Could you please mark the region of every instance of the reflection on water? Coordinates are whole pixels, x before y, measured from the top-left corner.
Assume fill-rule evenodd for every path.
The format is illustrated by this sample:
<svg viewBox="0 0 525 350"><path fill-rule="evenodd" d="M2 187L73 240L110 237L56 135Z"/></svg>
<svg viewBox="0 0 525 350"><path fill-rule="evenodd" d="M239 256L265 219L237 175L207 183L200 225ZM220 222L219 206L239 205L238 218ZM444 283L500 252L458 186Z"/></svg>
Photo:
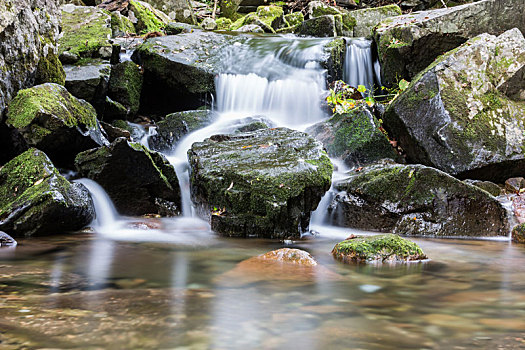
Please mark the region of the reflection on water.
<svg viewBox="0 0 525 350"><path fill-rule="evenodd" d="M284 246L276 241L228 239L216 237L205 229L195 238L196 230L183 221L175 219L163 223L167 233L178 228L179 239L171 242L138 242L112 240L93 234L21 240L14 254L4 255L0 249L0 348L102 348L151 349L168 348L207 349L288 348L321 349L325 348L404 349L499 348L522 348L525 344L525 247L506 242L416 239L432 260L423 264L371 266L363 265L344 265L331 258L330 250L349 230L316 228L320 233L316 238L297 242L289 246L307 250L319 261L319 268L315 272L279 267L274 270L241 263L254 256ZM142 241L150 234L148 230L136 230ZM161 230L153 229L151 234L158 235Z"/></svg>

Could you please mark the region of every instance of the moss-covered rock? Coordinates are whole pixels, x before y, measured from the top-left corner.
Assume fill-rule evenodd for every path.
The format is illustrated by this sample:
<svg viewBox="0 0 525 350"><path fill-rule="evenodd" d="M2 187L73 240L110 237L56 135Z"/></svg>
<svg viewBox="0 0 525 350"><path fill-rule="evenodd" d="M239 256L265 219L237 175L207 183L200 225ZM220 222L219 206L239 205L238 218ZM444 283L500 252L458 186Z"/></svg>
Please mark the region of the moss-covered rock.
<svg viewBox="0 0 525 350"><path fill-rule="evenodd" d="M95 110L89 103L74 97L61 85L48 83L28 89L21 90L9 105L6 123L19 131L28 145L38 148L46 152L57 166L66 167L71 167L73 159L78 152L107 143L98 123Z"/></svg>
<svg viewBox="0 0 525 350"><path fill-rule="evenodd" d="M336 190L341 191L333 200L330 207L334 223L347 227L390 232L406 235L446 237L461 236L477 237L490 236L507 236L510 230L508 213L498 200L485 191L456 179L436 169L419 165L407 165L380 163L376 165L365 166L362 170L335 184Z"/></svg>
<svg viewBox="0 0 525 350"><path fill-rule="evenodd" d="M173 113L168 115L157 123L157 134L149 138L149 146L156 150L163 151L172 150L179 140L184 136L211 123L214 115L210 110L193 110Z"/></svg>
<svg viewBox="0 0 525 350"><path fill-rule="evenodd" d="M466 183L477 187L487 192L496 197L502 194L502 188L496 184L492 182L488 181L484 181L468 179L463 181L466 182Z"/></svg>
<svg viewBox="0 0 525 350"><path fill-rule="evenodd" d="M259 19L264 23L275 30L282 26L285 22L283 8L279 6L270 5L272 6L258 6L256 13Z"/></svg>
<svg viewBox="0 0 525 350"><path fill-rule="evenodd" d="M253 26L255 25L259 27L264 31L262 32L271 33L275 33L275 30L266 22L262 21L262 20L258 15L254 13L251 13L243 17L242 26L241 26L237 29L235 29L236 31L253 32L253 30L247 30L246 26ZM231 26L235 27L238 23L239 22L236 22ZM244 27L244 31L240 29Z"/></svg>
<svg viewBox="0 0 525 350"><path fill-rule="evenodd" d="M417 244L399 236L394 234L388 234L386 235L362 236L346 240L336 244L332 251L333 257L346 263L396 262L405 262L425 260L427 257Z"/></svg>
<svg viewBox="0 0 525 350"><path fill-rule="evenodd" d="M304 20L304 14L303 16L302 12L293 12L288 14L287 14L283 17L285 17L285 21L290 25L288 26L294 27L301 24Z"/></svg>
<svg viewBox="0 0 525 350"><path fill-rule="evenodd" d="M296 31L299 35L319 37L335 37L342 34L342 15L325 15L323 16L316 17L305 21L300 25Z"/></svg>
<svg viewBox="0 0 525 350"><path fill-rule="evenodd" d="M125 36L128 34L136 34L136 31L134 25L128 17L124 16L117 11L113 11L115 12L111 12L111 28L113 37L118 37Z"/></svg>
<svg viewBox="0 0 525 350"><path fill-rule="evenodd" d="M222 17L230 19L230 20L235 21L239 19L239 18L243 16L241 15L237 12L239 8L239 0L221 0L219 1L220 13Z"/></svg>
<svg viewBox="0 0 525 350"><path fill-rule="evenodd" d="M174 22L169 22L164 29L164 32L168 35L175 35L183 33L190 33L194 31L195 30L200 29L198 26L192 25L186 23Z"/></svg>
<svg viewBox="0 0 525 350"><path fill-rule="evenodd" d="M111 24L111 17L109 13L99 8L87 6L77 6L70 4L61 7L62 11L62 23L63 35L59 40L59 54L67 53L80 57L97 57L104 56L106 51L111 52L111 44L109 41L112 35Z"/></svg>
<svg viewBox="0 0 525 350"><path fill-rule="evenodd" d="M322 142L329 155L333 157L341 157L349 167L357 167L376 162L382 159L388 158L393 160L397 159L397 155L386 136L380 129L380 126L378 121L367 108L362 107L354 109L352 112L342 115L336 115L326 121L321 122L307 129L308 132Z"/></svg>
<svg viewBox="0 0 525 350"><path fill-rule="evenodd" d="M103 120L109 121L117 119L117 120L126 119L128 115L128 108L116 101L114 101L110 98L106 96L103 111Z"/></svg>
<svg viewBox="0 0 525 350"><path fill-rule="evenodd" d="M161 11L156 9L149 4L145 2L136 0L130 0L130 9L136 17L137 21L135 28L137 32L143 34L151 32L163 31L167 24L171 21L169 17Z"/></svg>
<svg viewBox="0 0 525 350"><path fill-rule="evenodd" d="M312 1L308 3L308 13L310 17L311 18L323 16L328 15L342 15L342 12L338 9L325 3L321 1Z"/></svg>
<svg viewBox="0 0 525 350"><path fill-rule="evenodd" d="M337 38L330 41L324 46L324 50L326 59L322 61L322 65L327 71L327 82L330 83L343 79L343 74L345 65L345 61L347 46L346 40L343 38Z"/></svg>
<svg viewBox="0 0 525 350"><path fill-rule="evenodd" d="M56 53L49 49L47 55L43 55L38 64L36 72L35 81L35 85L47 83L55 83L60 85L64 85L66 76L64 69Z"/></svg>
<svg viewBox="0 0 525 350"><path fill-rule="evenodd" d="M372 32L373 28L386 19L393 17L400 16L402 12L398 5L393 4L391 5L383 6L351 11L347 14L348 21L346 21L347 29L352 29L352 36L357 37L372 37L373 33ZM351 26L352 21L354 25Z"/></svg>
<svg viewBox="0 0 525 350"><path fill-rule="evenodd" d="M150 4L155 8L159 10L168 15L171 20L192 25L196 25L197 23L191 0L146 0L144 1Z"/></svg>
<svg viewBox="0 0 525 350"><path fill-rule="evenodd" d="M208 17L203 20L200 25L204 30L216 30L217 28L217 24L215 20L211 18Z"/></svg>
<svg viewBox="0 0 525 350"><path fill-rule="evenodd" d="M117 64L112 67L109 83L108 96L113 100L120 103L128 109L130 115L134 115L138 112L140 105L140 100L143 81L143 77L139 67L133 61L124 61L124 62Z"/></svg>
<svg viewBox="0 0 525 350"><path fill-rule="evenodd" d="M525 125L525 105L523 100L511 100L512 96L520 95L525 89L521 74L525 67L525 39L518 29L513 29L497 37L486 34L473 38L458 48L440 57L430 66L415 78L406 91L393 101L383 117L384 125L391 137L395 138L406 152L409 161L429 165L459 177L493 181L501 183L510 177L523 175L525 167L525 136L523 132Z"/></svg>
<svg viewBox="0 0 525 350"><path fill-rule="evenodd" d="M211 219L212 229L221 234L231 236L262 237L297 237L308 228L311 213L317 206L322 196L330 186L333 167L329 159L319 143L306 134L284 128L274 128L239 134L213 136L203 142L194 143L188 154L192 173L190 177L192 198L196 204L199 215Z"/></svg>
<svg viewBox="0 0 525 350"><path fill-rule="evenodd" d="M232 25L232 21L228 18L221 17L221 18L216 19L217 28L215 29L220 30L228 30L231 25Z"/></svg>
<svg viewBox="0 0 525 350"><path fill-rule="evenodd" d="M515 226L512 231L512 241L516 243L525 243L525 224L521 224L516 226Z"/></svg>
<svg viewBox="0 0 525 350"><path fill-rule="evenodd" d="M74 65L65 65L64 67L66 75L65 86L68 91L74 96L87 101L95 107L97 111L100 111L108 91L108 86L111 69L109 62L98 59L82 59Z"/></svg>
<svg viewBox="0 0 525 350"><path fill-rule="evenodd" d="M109 145L80 153L76 158L75 165L81 176L89 178L100 184L106 191L114 203L119 213L126 215L156 214L172 216L178 214L180 210L180 191L176 174L173 168L160 153L150 151L142 145L137 143L130 143L124 138L119 138Z"/></svg>
<svg viewBox="0 0 525 350"><path fill-rule="evenodd" d="M0 169L0 230L5 230L15 237L48 234L59 234L70 231L78 230L89 224L95 215L91 199L87 190L83 185L70 183L56 170L48 157L42 151L32 148L12 160Z"/></svg>

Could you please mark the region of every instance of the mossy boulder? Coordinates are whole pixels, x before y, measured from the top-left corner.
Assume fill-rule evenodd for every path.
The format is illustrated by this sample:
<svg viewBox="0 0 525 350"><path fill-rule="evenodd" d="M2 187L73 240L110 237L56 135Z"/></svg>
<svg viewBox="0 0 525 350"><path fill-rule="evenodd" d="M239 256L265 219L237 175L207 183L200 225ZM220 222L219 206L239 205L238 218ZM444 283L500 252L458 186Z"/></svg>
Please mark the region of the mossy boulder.
<svg viewBox="0 0 525 350"><path fill-rule="evenodd" d="M194 30L198 30L200 29L198 26L192 25L186 23L174 22L169 22L164 29L164 32L168 35L175 35L183 33L190 33L194 31Z"/></svg>
<svg viewBox="0 0 525 350"><path fill-rule="evenodd" d="M35 85L38 85L46 83L55 83L61 85L65 84L66 75L63 66L54 50L49 49L47 53L43 55L38 64L36 72L35 81Z"/></svg>
<svg viewBox="0 0 525 350"><path fill-rule="evenodd" d="M57 84L48 83L28 89L21 90L9 105L6 123L10 126L17 129L29 146L38 148L46 152L56 165L62 167L71 167L74 158L77 153L107 143L106 139L102 133L96 117L95 109L88 103L73 96L62 86Z"/></svg>
<svg viewBox="0 0 525 350"><path fill-rule="evenodd" d="M342 23L342 15L325 15L309 19L301 23L301 25L296 29L297 34L305 36L324 37L335 37L341 35L343 30Z"/></svg>
<svg viewBox="0 0 525 350"><path fill-rule="evenodd" d="M117 119L117 120L122 119L127 119L129 111L125 106L118 102L113 100L107 96L104 103L102 114L104 120L109 121Z"/></svg>
<svg viewBox="0 0 525 350"><path fill-rule="evenodd" d="M334 224L348 227L386 232L392 232L403 235L446 237L467 237L507 236L510 230L508 213L498 200L485 191L456 179L436 169L420 165L402 165L383 162L375 165L365 166L362 170L335 184L335 189L340 192L334 198L330 206Z"/></svg>
<svg viewBox="0 0 525 350"><path fill-rule="evenodd" d="M440 55L459 46L469 39L483 33L497 35L506 30L517 28L525 32L525 18L516 14L525 12L525 3L513 0L485 0L459 6L413 13L386 19L374 29L374 35L377 45L382 68L383 82L389 85L395 85L398 79L404 78L410 81L421 71L429 65Z"/></svg>
<svg viewBox="0 0 525 350"><path fill-rule="evenodd" d="M216 30L217 28L217 24L215 20L211 18L208 17L203 20L200 25L204 30Z"/></svg>
<svg viewBox="0 0 525 350"><path fill-rule="evenodd" d="M95 7L85 6L76 6L72 4L61 6L62 12L62 22L63 36L58 40L60 54L68 53L69 57L74 56L79 58L84 57L102 57L107 58L108 53L111 54L111 44L109 41L112 35L110 14L104 10Z"/></svg>
<svg viewBox="0 0 525 350"><path fill-rule="evenodd" d="M512 231L512 241L516 243L525 243L525 224L521 224L516 226L515 226Z"/></svg>
<svg viewBox="0 0 525 350"><path fill-rule="evenodd" d="M408 89L391 103L383 117L384 125L390 136L396 139L405 151L408 161L432 166L458 177L492 181L502 183L509 177L520 176L525 172L525 136L523 132L525 113L523 94L525 87L522 73L525 69L525 39L518 29L513 29L497 37L486 34L473 38L458 48L440 57L430 66L413 80Z"/></svg>
<svg viewBox="0 0 525 350"><path fill-rule="evenodd" d="M171 20L192 25L196 25L197 23L191 0L146 0L144 1L150 4L155 8L159 10L168 15Z"/></svg>
<svg viewBox="0 0 525 350"><path fill-rule="evenodd" d="M231 25L232 25L232 21L228 18L220 17L222 18L217 18L215 22L216 22L217 26L216 30L228 30Z"/></svg>
<svg viewBox="0 0 525 350"><path fill-rule="evenodd" d="M321 198L330 186L333 167L330 161L319 142L304 133L284 128L273 128L244 133L227 135L216 135L201 142L194 143L188 153L191 169L190 181L192 198L197 207L198 215L211 220L212 229L222 235L250 237L297 237L308 228L311 213L317 206Z"/></svg>
<svg viewBox="0 0 525 350"><path fill-rule="evenodd" d="M179 140L191 132L209 125L212 121L214 114L209 110L193 110L191 111L186 111L173 113L168 115L156 124L157 133L149 138L149 146L156 150L165 151L172 150Z"/></svg>
<svg viewBox="0 0 525 350"><path fill-rule="evenodd" d="M135 24L135 28L138 33L143 34L151 32L163 31L166 26L171 20L168 16L161 11L156 9L148 3L146 2L135 0L130 0L129 4L131 4L129 8L133 13L137 20Z"/></svg>
<svg viewBox="0 0 525 350"><path fill-rule="evenodd" d="M402 15L402 11L398 5L393 4L391 5L383 6L351 11L348 14L348 25L352 20L354 24L352 28L352 37L365 37L370 38L373 34L373 28L386 19Z"/></svg>
<svg viewBox="0 0 525 350"><path fill-rule="evenodd" d="M368 109L364 107L354 109L351 113L340 115L335 115L327 120L314 125L307 129L307 132L322 142L330 157L340 157L350 167L357 167L373 163L386 158L394 160L398 158L397 155L386 136L380 129L380 125L378 121Z"/></svg>
<svg viewBox="0 0 525 350"><path fill-rule="evenodd" d="M31 148L9 162L0 169L0 229L9 232L12 236L19 237L49 234L62 234L66 232L78 230L89 224L94 216L93 204L86 188L80 184L71 184L63 177L59 173L51 161L42 151Z"/></svg>
<svg viewBox="0 0 525 350"><path fill-rule="evenodd" d="M253 29L254 24L255 25L259 27L264 31L262 32L271 33L275 33L275 31L269 23L263 21L256 13L251 13L242 18L242 25L236 29L235 28L236 31L253 32L253 30L247 30L246 27L251 25ZM231 27L235 27L240 23L236 21ZM241 28L245 28L242 31Z"/></svg>
<svg viewBox="0 0 525 350"><path fill-rule="evenodd" d="M99 111L105 100L108 90L109 79L111 70L111 66L109 62L98 59L83 59L74 65L65 65L64 67L66 75L65 86L68 91L74 96L87 101L91 104Z"/></svg>
<svg viewBox="0 0 525 350"><path fill-rule="evenodd" d="M361 236L346 240L336 244L332 251L333 257L346 263L363 263L386 262L390 263L395 262L401 262L420 261L428 258L417 244L399 236L394 234L387 234L385 235Z"/></svg>
<svg viewBox="0 0 525 350"><path fill-rule="evenodd" d="M141 93L143 81L143 77L139 67L133 61L125 61L112 66L111 75L109 81L108 96L113 100L120 103L127 108L129 112L128 114L134 116L139 110Z"/></svg>
<svg viewBox="0 0 525 350"><path fill-rule="evenodd" d="M487 192L496 197L502 194L502 188L496 184L492 182L488 181L485 181L468 179L466 180L462 180L468 184L475 186Z"/></svg>
<svg viewBox="0 0 525 350"><path fill-rule="evenodd" d="M312 1L308 3L308 14L311 18L323 16L328 15L342 15L341 11L335 7L329 5L321 1Z"/></svg>
<svg viewBox="0 0 525 350"><path fill-rule="evenodd" d="M289 26L294 27L300 25L304 20L304 14L303 16L302 12L291 12L293 13L289 13L284 16L285 18L286 24L287 22Z"/></svg>
<svg viewBox="0 0 525 350"><path fill-rule="evenodd" d="M136 30L133 23L128 17L124 16L117 11L113 11L115 12L111 12L111 28L113 37L120 37L125 36L129 34L136 34Z"/></svg>
<svg viewBox="0 0 525 350"><path fill-rule="evenodd" d="M81 153L76 157L75 164L80 175L94 180L104 188L114 203L119 213L126 215L158 214L171 216L176 215L180 212L180 191L177 177L175 172L164 156L159 153L150 151L141 144L128 142L125 138L119 138L107 146L89 150Z"/></svg>
<svg viewBox="0 0 525 350"><path fill-rule="evenodd" d="M279 6L269 5L271 6L258 6L256 13L259 19L264 23L275 30L284 25L285 21L283 8Z"/></svg>
<svg viewBox="0 0 525 350"><path fill-rule="evenodd" d="M336 38L329 41L324 47L325 59L320 63L327 71L327 83L331 83L343 79L343 74L345 66L345 61L347 46L346 40L343 38Z"/></svg>

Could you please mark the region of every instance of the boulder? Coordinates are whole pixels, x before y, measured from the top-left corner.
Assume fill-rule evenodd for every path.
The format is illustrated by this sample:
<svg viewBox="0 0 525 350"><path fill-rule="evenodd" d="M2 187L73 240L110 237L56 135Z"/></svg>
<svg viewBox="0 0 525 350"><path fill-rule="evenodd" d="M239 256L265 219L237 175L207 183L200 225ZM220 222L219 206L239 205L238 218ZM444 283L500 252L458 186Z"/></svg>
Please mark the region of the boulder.
<svg viewBox="0 0 525 350"><path fill-rule="evenodd" d="M161 11L156 9L148 3L146 2L135 0L130 0L129 5L130 3L129 9L133 14L136 19L135 28L138 34L145 34L151 32L158 32L163 31L166 26L171 20L166 14Z"/></svg>
<svg viewBox="0 0 525 350"><path fill-rule="evenodd" d="M111 28L113 37L120 37L125 36L129 34L136 34L135 28L132 22L128 17L124 16L118 11L113 11L115 12L111 12Z"/></svg>
<svg viewBox="0 0 525 350"><path fill-rule="evenodd" d="M484 190L492 195L496 197L502 194L502 189L496 184L492 182L488 181L484 181L468 179L463 181L470 185L472 185Z"/></svg>
<svg viewBox="0 0 525 350"><path fill-rule="evenodd" d="M8 232L15 237L49 234L58 234L81 229L90 223L94 216L93 204L86 188L80 184L71 184L57 171L48 157L41 151L31 148L0 168L0 229Z"/></svg>
<svg viewBox="0 0 525 350"><path fill-rule="evenodd" d="M98 59L85 59L74 65L65 65L64 68L66 75L65 87L72 95L80 99L84 99L94 106L99 111L104 102L108 91L108 87L111 68L109 62Z"/></svg>
<svg viewBox="0 0 525 350"><path fill-rule="evenodd" d="M440 55L459 46L469 39L483 33L496 34L514 28L519 28L522 32L525 31L525 16L515 15L525 12L525 5L524 1L506 0L483 0L469 4L441 9L412 13L388 19L382 22L374 31L375 40L378 45L379 57L382 67L383 82L389 85L395 85L398 79L404 78L409 81L430 64Z"/></svg>
<svg viewBox="0 0 525 350"><path fill-rule="evenodd" d="M112 66L111 75L109 81L109 86L108 95L112 100L121 104L127 108L128 114L132 116L136 114L139 110L141 93L143 81L143 77L139 67L133 61L125 61Z"/></svg>
<svg viewBox="0 0 525 350"><path fill-rule="evenodd" d="M516 243L525 243L525 224L522 223L522 224L515 226L512 231L512 241Z"/></svg>
<svg viewBox="0 0 525 350"><path fill-rule="evenodd" d="M388 234L384 235L362 236L345 240L335 245L332 251L333 257L346 263L355 263L390 262L402 262L419 261L427 259L427 257L417 244L399 236L394 234Z"/></svg>
<svg viewBox="0 0 525 350"><path fill-rule="evenodd" d="M200 216L211 220L212 229L222 235L253 237L297 237L308 228L311 212L315 210L321 198L330 186L333 167L330 161L319 142L304 133L284 128L273 128L244 133L227 135L216 135L201 142L194 143L188 154L191 168L190 177L192 199L197 206L197 211Z"/></svg>
<svg viewBox="0 0 525 350"><path fill-rule="evenodd" d="M341 15L325 15L309 19L301 23L301 24L296 31L299 35L307 36L322 37L335 37L342 34L343 29L342 24L342 19Z"/></svg>
<svg viewBox="0 0 525 350"><path fill-rule="evenodd" d="M217 24L215 20L211 18L208 17L203 20L200 25L203 29L208 30L216 30L217 28Z"/></svg>
<svg viewBox="0 0 525 350"><path fill-rule="evenodd" d="M310 20L317 17L330 16L330 15L335 16L337 31L337 35L352 36L353 34L353 30L356 24L356 20L352 15L353 12L349 12L345 10L330 6L325 3L321 1L312 1L308 3L308 13ZM313 21L311 25L313 26L317 23L323 23L318 21L317 22ZM315 31L317 29L311 28ZM313 36L319 36L318 34ZM339 26L339 22L341 23Z"/></svg>
<svg viewBox="0 0 525 350"><path fill-rule="evenodd" d="M16 240L4 232L0 231L0 248L3 247L12 247L17 245L17 244Z"/></svg>
<svg viewBox="0 0 525 350"><path fill-rule="evenodd" d="M107 96L106 96L103 108L103 112L101 114L103 115L103 119L109 121L117 119L126 119L129 113L128 109L120 103L113 100Z"/></svg>
<svg viewBox="0 0 525 350"><path fill-rule="evenodd" d="M171 23L168 23L164 30L167 35L175 35L183 33L190 33L197 29L201 29L199 27L185 23L173 22L169 22Z"/></svg>
<svg viewBox="0 0 525 350"><path fill-rule="evenodd" d="M70 63L83 57L100 57L109 59L111 56L111 44L109 41L112 35L111 24L111 17L109 13L99 8L87 6L76 6L72 4L61 6L62 14L62 37L58 40L60 57L63 63Z"/></svg>
<svg viewBox="0 0 525 350"><path fill-rule="evenodd" d="M287 248L281 248L258 256L256 259L264 260L268 260L285 263L294 264L305 266L317 266L317 261L312 257L313 256L304 250Z"/></svg>
<svg viewBox="0 0 525 350"><path fill-rule="evenodd" d="M334 223L341 226L408 235L446 237L465 237L508 236L510 229L508 211L491 195L485 191L456 179L439 170L421 165L405 165L381 163L367 167L334 185L339 192L332 201L330 208Z"/></svg>
<svg viewBox="0 0 525 350"><path fill-rule="evenodd" d="M229 19L233 21L237 20L237 19L242 16L238 13L248 13L256 11L259 6L267 5L267 2L263 0L219 0L220 12L221 16Z"/></svg>
<svg viewBox="0 0 525 350"><path fill-rule="evenodd" d="M179 140L188 134L196 130L204 127L210 124L214 116L213 112L209 110L193 110L173 113L168 115L156 124L156 129L157 133L149 138L149 146L153 149L160 151L165 151L172 150Z"/></svg>
<svg viewBox="0 0 525 350"><path fill-rule="evenodd" d="M505 181L505 190L509 193L519 193L521 189L525 188L525 179L522 177L517 177L513 178L510 178Z"/></svg>
<svg viewBox="0 0 525 350"><path fill-rule="evenodd" d="M171 20L192 25L196 25L197 23L192 6L191 1L189 0L144 0L155 8L159 10L168 15Z"/></svg>
<svg viewBox="0 0 525 350"><path fill-rule="evenodd" d="M381 22L388 18L398 16L402 14L400 7L394 4L385 6L369 8L359 10L355 10L348 13L354 20L355 24L352 29L353 29L352 34L353 37L372 37L373 33L373 29Z"/></svg>
<svg viewBox="0 0 525 350"><path fill-rule="evenodd" d="M132 215L157 214L170 216L177 215L180 211L180 191L177 177L175 172L164 156L159 153L150 151L141 144L128 142L125 138L119 138L107 146L89 150L78 154L75 160L76 167L80 175L94 180L104 188L114 203L119 213L126 215Z"/></svg>
<svg viewBox="0 0 525 350"><path fill-rule="evenodd" d="M110 142L112 142L119 138L124 138L131 141L131 134L129 130L123 129L120 128L106 122L102 121L101 124L102 127L106 133Z"/></svg>
<svg viewBox="0 0 525 350"><path fill-rule="evenodd" d="M57 55L54 51L54 49L48 49L47 55L43 55L40 60L37 67L34 84L38 85L46 83L55 83L60 85L64 85L66 76L63 66Z"/></svg>
<svg viewBox="0 0 525 350"><path fill-rule="evenodd" d="M257 9L256 14L261 21L268 26L275 30L276 30L285 24L284 13L282 7L278 6L270 5L272 6L259 6Z"/></svg>
<svg viewBox="0 0 525 350"><path fill-rule="evenodd" d="M232 21L231 20L227 18L221 17L222 18L217 18L215 22L216 22L217 26L216 30L228 30L232 23Z"/></svg>
<svg viewBox="0 0 525 350"><path fill-rule="evenodd" d="M21 90L9 105L6 123L10 126L17 129L29 146L38 148L47 153L57 166L71 168L75 155L79 152L108 143L100 128L96 115L95 109L88 103L74 97L61 85L48 83L28 89Z"/></svg>
<svg viewBox="0 0 525 350"><path fill-rule="evenodd" d="M285 18L286 24L287 22L289 26L294 27L300 25L304 20L304 14L303 16L302 12L291 12L293 13L289 13L284 16Z"/></svg>
<svg viewBox="0 0 525 350"><path fill-rule="evenodd" d="M265 32L263 28L262 29L259 25L253 24L246 24L248 25L244 25L235 30L235 31L247 33L263 33Z"/></svg>
<svg viewBox="0 0 525 350"><path fill-rule="evenodd" d="M52 55L56 54L56 42L59 32L60 13L56 2L43 0L5 0L0 2L0 119L8 103L16 94L18 90L30 87L35 83L36 72L40 63L41 67L39 75L44 76L48 74L44 68L49 69L49 75L54 76L53 72L60 72L60 68L57 64L53 65ZM45 60L41 65L40 60ZM45 61L47 57L52 59Z"/></svg>
<svg viewBox="0 0 525 350"><path fill-rule="evenodd" d="M324 46L325 58L320 64L327 70L327 83L331 83L343 79L343 74L345 66L345 61L347 46L346 40L343 38L336 38L331 40Z"/></svg>
<svg viewBox="0 0 525 350"><path fill-rule="evenodd" d="M442 56L415 78L408 88L389 105L383 118L384 126L390 136L396 139L407 154L407 160L435 167L457 177L492 181L501 183L510 177L519 176L525 173L525 136L523 132L525 111L522 95L525 87L522 75L525 70L525 38L516 28L496 37L486 33L474 38L458 48Z"/></svg>
<svg viewBox="0 0 525 350"><path fill-rule="evenodd" d="M349 113L341 115L337 114L327 120L316 124L305 130L321 142L331 157L341 157L348 167L358 167L378 161L387 158L394 160L398 157L386 136L380 129L380 125L378 121L366 107L357 107Z"/></svg>

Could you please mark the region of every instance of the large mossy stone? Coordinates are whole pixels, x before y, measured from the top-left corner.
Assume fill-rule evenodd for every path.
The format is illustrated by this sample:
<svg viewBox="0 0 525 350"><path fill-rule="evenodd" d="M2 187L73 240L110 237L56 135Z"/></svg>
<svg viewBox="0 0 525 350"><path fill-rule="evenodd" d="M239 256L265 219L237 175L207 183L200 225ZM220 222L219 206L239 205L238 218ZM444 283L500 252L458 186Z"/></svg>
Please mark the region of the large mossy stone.
<svg viewBox="0 0 525 350"><path fill-rule="evenodd" d="M192 2L189 0L144 0L155 8L159 10L166 14L173 21L195 25L197 24L197 22L192 5Z"/></svg>
<svg viewBox="0 0 525 350"><path fill-rule="evenodd" d="M332 251L333 256L337 259L347 263L398 262L405 262L425 260L427 257L417 244L399 236L394 234L387 234L385 235L361 236L346 240L336 244Z"/></svg>
<svg viewBox="0 0 525 350"><path fill-rule="evenodd" d="M398 157L386 136L380 129L380 125L378 121L366 107L355 108L351 113L340 115L336 115L327 120L314 125L308 128L307 132L315 137L322 142L328 153L332 157L340 157L350 167L357 167L372 163L387 158L394 160Z"/></svg>
<svg viewBox="0 0 525 350"><path fill-rule="evenodd" d="M9 162L0 169L0 229L16 237L49 234L62 234L66 232L78 230L89 224L94 216L93 204L86 188L80 184L72 184L59 174L48 157L40 150L31 148Z"/></svg>
<svg viewBox="0 0 525 350"><path fill-rule="evenodd" d="M395 233L405 235L448 237L471 237L508 236L510 230L509 223L509 215L501 203L486 191L458 180L436 169L419 165L405 165L380 163L376 165L367 166L334 185L336 190L341 191L334 198L330 206L334 224L347 227Z"/></svg>
<svg viewBox="0 0 525 350"><path fill-rule="evenodd" d="M525 39L518 29L514 29L497 36L483 34L470 40L458 48L440 57L430 66L415 78L408 88L389 105L383 118L385 128L405 151L410 162L425 164L459 177L491 181L501 183L510 177L521 176L525 173L525 135L523 131L525 124L525 81L522 76L525 69Z"/></svg>
<svg viewBox="0 0 525 350"><path fill-rule="evenodd" d="M327 43L324 47L324 51L327 58L320 63L327 71L327 83L331 83L343 79L343 74L345 65L345 61L347 46L346 40L343 38L335 38Z"/></svg>
<svg viewBox="0 0 525 350"><path fill-rule="evenodd" d="M136 30L133 24L129 18L121 14L117 11L113 11L115 12L111 12L111 21L112 37L120 37L125 36L131 34L136 34Z"/></svg>
<svg viewBox="0 0 525 350"><path fill-rule="evenodd" d="M393 4L391 5L383 6L351 11L347 14L353 18L355 24L352 29L352 37L365 37L370 38L373 34L373 29L381 22L391 17L401 16L402 12L398 5Z"/></svg>
<svg viewBox="0 0 525 350"><path fill-rule="evenodd" d="M57 166L71 168L75 155L79 152L108 143L96 118L95 109L86 101L75 98L61 85L48 83L33 87L29 89L21 90L9 105L6 123L10 126L17 129L28 145L42 150L50 157Z"/></svg>
<svg viewBox="0 0 525 350"><path fill-rule="evenodd" d="M252 237L297 237L308 228L311 211L315 210L321 198L330 186L333 167L330 161L319 142L304 133L284 128L273 128L244 133L227 135L216 135L201 142L194 143L188 153L191 169L190 177L192 198L197 207L198 214L206 218L211 218L212 229L222 235Z"/></svg>
<svg viewBox="0 0 525 350"><path fill-rule="evenodd" d="M100 51L102 47L111 52L111 44L109 41L112 35L111 24L111 17L109 13L96 7L84 6L77 6L70 4L61 7L62 11L62 23L63 35L58 41L60 54L67 52L78 57L99 57L102 55Z"/></svg>
<svg viewBox="0 0 525 350"><path fill-rule="evenodd" d="M156 9L146 2L135 0L130 0L130 11L132 11L137 20L135 27L137 33L144 34L151 32L158 32L163 31L166 26L171 20L168 16L161 11Z"/></svg>
<svg viewBox="0 0 525 350"><path fill-rule="evenodd" d="M170 216L177 215L180 211L180 191L177 177L175 172L164 156L159 153L150 151L142 145L137 143L130 143L124 138L119 138L107 146L82 152L76 157L75 164L77 169L81 176L89 178L100 184L106 191L114 203L119 213L126 215L132 215L157 214Z"/></svg>
<svg viewBox="0 0 525 350"><path fill-rule="evenodd" d="M270 5L272 6L258 6L256 13L262 22L269 26L275 30L284 25L285 21L284 16L284 12L282 7L278 6Z"/></svg>
<svg viewBox="0 0 525 350"><path fill-rule="evenodd" d="M317 17L306 20L300 24L296 31L296 33L303 36L326 37L336 37L342 34L343 27L342 26L342 15L325 15Z"/></svg>
<svg viewBox="0 0 525 350"><path fill-rule="evenodd" d="M498 35L506 30L517 28L525 33L525 17L517 14L525 13L525 2L512 0L483 0L469 4L441 9L413 13L386 19L374 29L374 35L378 48L382 69L383 82L389 85L395 85L398 79L404 78L410 80L429 65L440 55L459 46L469 39L483 33Z"/></svg>
<svg viewBox="0 0 525 350"><path fill-rule="evenodd" d="M111 68L109 62L98 59L87 59L79 61L76 65L65 65L64 67L66 75L65 84L66 89L74 96L77 98L85 100L94 106L98 111L103 104L108 91L108 87Z"/></svg>
<svg viewBox="0 0 525 350"><path fill-rule="evenodd" d="M53 50L49 49L47 54L43 54L38 64L36 72L35 81L35 85L46 83L55 83L60 85L64 85L66 76L63 66L59 59L57 54Z"/></svg>
<svg viewBox="0 0 525 350"><path fill-rule="evenodd" d="M135 115L139 109L143 81L143 77L139 67L133 61L126 61L121 63L117 64L112 67L111 74L109 81L109 85L108 96L113 100L120 103L128 109L130 115Z"/></svg>

